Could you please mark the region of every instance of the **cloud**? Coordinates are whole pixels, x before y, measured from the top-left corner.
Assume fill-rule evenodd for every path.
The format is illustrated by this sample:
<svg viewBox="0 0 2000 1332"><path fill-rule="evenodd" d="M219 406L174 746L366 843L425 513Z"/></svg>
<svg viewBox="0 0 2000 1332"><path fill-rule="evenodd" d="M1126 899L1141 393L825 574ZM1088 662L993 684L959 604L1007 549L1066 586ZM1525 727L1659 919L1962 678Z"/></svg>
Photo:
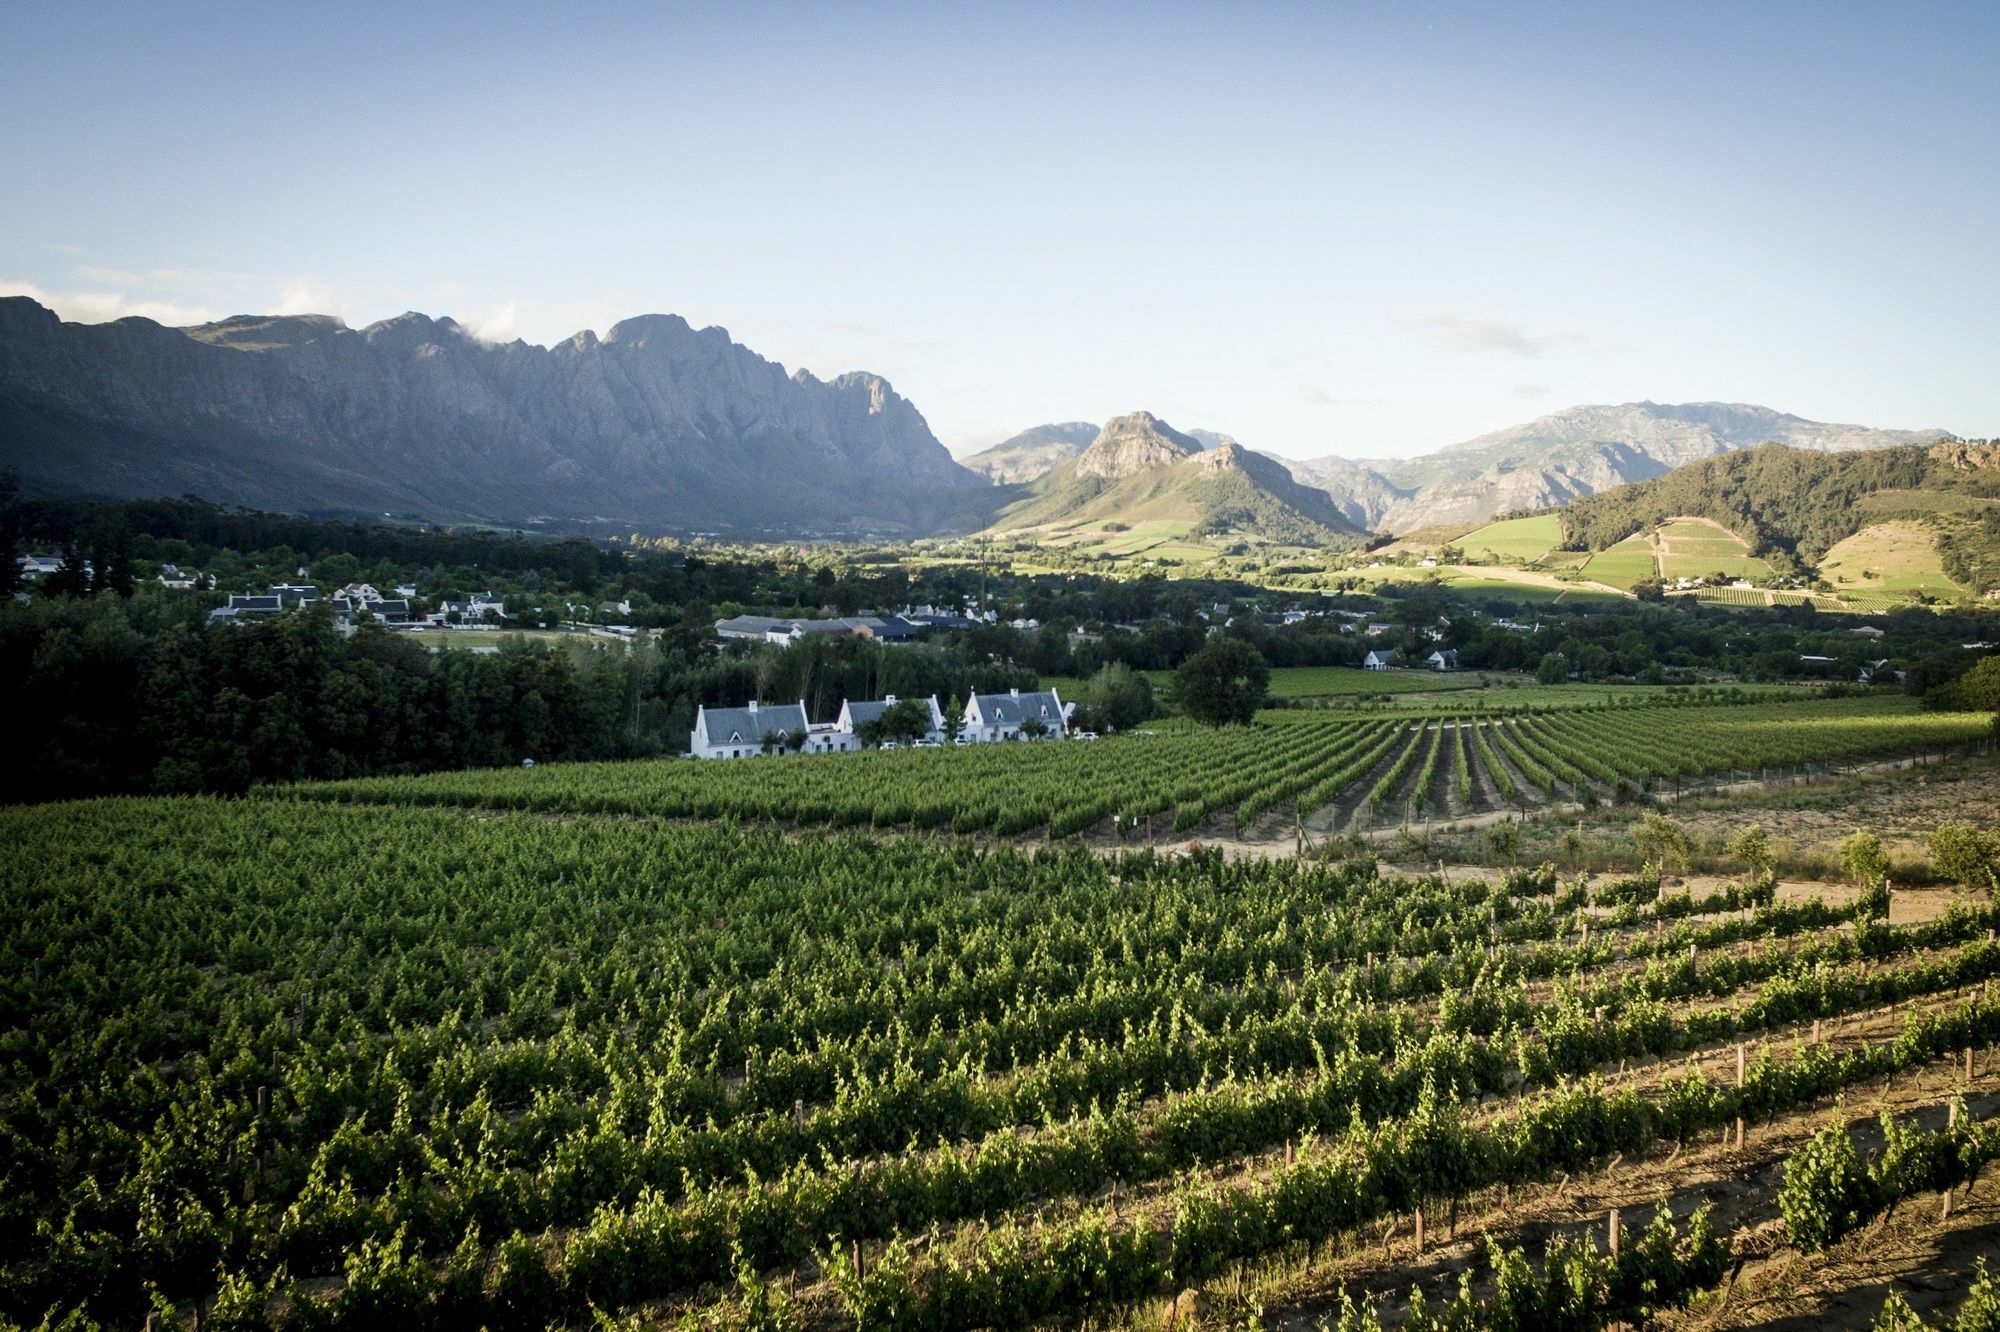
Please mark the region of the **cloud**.
<svg viewBox="0 0 2000 1332"><path fill-rule="evenodd" d="M281 288L277 303L270 313L281 315L328 314L345 317L349 304L329 289L302 278L288 281Z"/></svg>
<svg viewBox="0 0 2000 1332"><path fill-rule="evenodd" d="M1315 385L1306 384L1299 387L1297 391L1298 399L1302 405L1319 407L1335 405L1335 398L1323 389Z"/></svg>
<svg viewBox="0 0 2000 1332"><path fill-rule="evenodd" d="M472 335L480 341L492 343L503 343L512 341L518 335L519 319L518 303L510 302L499 307L483 319L476 322L471 329Z"/></svg>
<svg viewBox="0 0 2000 1332"><path fill-rule="evenodd" d="M51 309L66 321L91 324L108 322L127 317L146 317L171 327L208 322L220 316L209 308L151 299L132 300L118 292L50 292L32 283L0 280L0 295L26 296Z"/></svg>
<svg viewBox="0 0 2000 1332"><path fill-rule="evenodd" d="M1440 314L1398 319L1403 327L1429 332L1446 347L1456 351L1476 353L1494 352L1531 357L1559 346L1580 344L1586 340L1581 334L1561 331L1534 335L1516 325L1500 321L1472 319Z"/></svg>
<svg viewBox="0 0 2000 1332"><path fill-rule="evenodd" d="M1537 399L1547 397L1552 391L1551 386L1545 384L1529 383L1521 383L1514 386L1512 390L1512 396L1518 399Z"/></svg>

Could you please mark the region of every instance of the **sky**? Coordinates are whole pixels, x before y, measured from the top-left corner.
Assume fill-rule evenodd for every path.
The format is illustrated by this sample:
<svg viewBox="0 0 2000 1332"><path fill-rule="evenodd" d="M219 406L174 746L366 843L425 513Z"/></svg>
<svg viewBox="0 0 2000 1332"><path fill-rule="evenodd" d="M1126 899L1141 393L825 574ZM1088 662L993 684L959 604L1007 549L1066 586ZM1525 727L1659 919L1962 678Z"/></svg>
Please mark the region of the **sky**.
<svg viewBox="0 0 2000 1332"><path fill-rule="evenodd" d="M73 3L0 7L0 292L32 295L73 320L143 315L176 324L242 313L326 311L358 326L411 309L454 317L484 337L546 344L644 312L678 312L794 369L884 373L961 454L1043 421L1093 420L1140 409L1289 457L1412 455L1580 402L1755 402L1820 420L2000 435L2000 4L1233 4L170 5Z"/></svg>

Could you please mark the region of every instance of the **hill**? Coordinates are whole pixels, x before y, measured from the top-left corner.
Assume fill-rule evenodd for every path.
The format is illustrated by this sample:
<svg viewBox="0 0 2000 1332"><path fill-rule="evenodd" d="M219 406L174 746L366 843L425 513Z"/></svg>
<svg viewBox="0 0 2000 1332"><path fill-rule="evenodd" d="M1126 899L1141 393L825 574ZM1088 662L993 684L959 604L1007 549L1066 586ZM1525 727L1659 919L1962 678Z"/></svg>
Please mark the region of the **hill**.
<svg viewBox="0 0 2000 1332"><path fill-rule="evenodd" d="M1663 536L1674 559L1661 565L1666 576L1699 573L1718 557L1746 562L1733 576L1756 576L1749 560L1782 572L1819 572L1842 591L1917 592L1934 595L1957 588L1984 594L2000 589L2000 456L1994 448L1953 441L1926 448L1912 446L1852 453L1819 453L1774 444L1693 464L1655 479L1576 501L1559 512L1564 549L1608 553L1641 534L1657 546ZM1724 537L1696 532L1680 519L1703 519L1728 530ZM1721 548L1740 537L1743 550Z"/></svg>
<svg viewBox="0 0 2000 1332"><path fill-rule="evenodd" d="M1144 411L1109 420L1086 449L1029 487L1026 495L1003 510L995 531L1037 530L1051 536L1083 529L1121 531L1145 522L1166 536L1246 538L1270 543L1312 546L1348 546L1361 535L1322 492L1298 483L1281 463L1226 440L1212 449Z"/></svg>
<svg viewBox="0 0 2000 1332"><path fill-rule="evenodd" d="M962 459L961 465L988 478L996 485L1028 483L1039 479L1081 453L1097 435L1099 427L1091 422L1067 422L1040 425L1021 432L996 445Z"/></svg>
<svg viewBox="0 0 2000 1332"><path fill-rule="evenodd" d="M1814 421L1755 405L1714 403L1660 404L1650 402L1577 406L1411 459L1359 460L1331 457L1288 464L1298 480L1325 490L1351 523L1397 533L1435 526L1479 524L1502 514L1558 507L1618 486L1657 477L1688 463L1774 441L1817 451L1838 452L1930 443L1951 437L1942 430L1889 430Z"/></svg>
<svg viewBox="0 0 2000 1332"><path fill-rule="evenodd" d="M63 322L32 299L0 298L0 466L17 471L30 492L94 499L194 494L214 501L288 512L378 516L389 513L472 523L720 532L744 535L809 533L902 534L981 526L994 498L981 477L955 464L916 409L878 376L858 372L827 381L782 367L733 342L722 328L695 329L675 315L648 315L620 322L601 339L587 330L551 348L482 342L451 320L410 313L356 330L329 316L248 316L182 329L135 317L97 326Z"/></svg>

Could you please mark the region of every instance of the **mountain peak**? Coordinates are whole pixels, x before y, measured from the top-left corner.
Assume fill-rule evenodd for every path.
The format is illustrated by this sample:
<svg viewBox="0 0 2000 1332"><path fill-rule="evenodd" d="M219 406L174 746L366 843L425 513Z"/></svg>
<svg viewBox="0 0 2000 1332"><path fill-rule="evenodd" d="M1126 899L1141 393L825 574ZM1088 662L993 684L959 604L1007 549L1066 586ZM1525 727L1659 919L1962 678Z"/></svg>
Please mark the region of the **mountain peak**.
<svg viewBox="0 0 2000 1332"><path fill-rule="evenodd" d="M1076 475L1088 477L1117 478L1174 464L1203 451L1200 442L1174 429L1148 411L1137 411L1108 420L1091 444L1077 459Z"/></svg>

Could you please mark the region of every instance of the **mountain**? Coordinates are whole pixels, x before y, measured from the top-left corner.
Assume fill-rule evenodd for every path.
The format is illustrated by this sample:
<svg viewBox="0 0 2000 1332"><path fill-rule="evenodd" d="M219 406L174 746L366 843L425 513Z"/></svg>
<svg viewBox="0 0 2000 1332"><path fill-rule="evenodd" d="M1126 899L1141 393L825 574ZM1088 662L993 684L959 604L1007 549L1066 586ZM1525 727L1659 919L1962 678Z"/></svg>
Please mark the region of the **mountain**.
<svg viewBox="0 0 2000 1332"><path fill-rule="evenodd" d="M1160 523L1196 536L1238 536L1288 544L1351 546L1359 534L1322 492L1298 483L1282 464L1229 440L1205 450L1201 441L1142 411L1107 421L1086 449L1027 488L1027 496L1003 509L997 530L1074 528L1086 524Z"/></svg>
<svg viewBox="0 0 2000 1332"><path fill-rule="evenodd" d="M1889 430L1816 422L1755 405L1708 403L1672 405L1643 402L1612 406L1578 406L1411 459L1353 461L1336 457L1287 464L1300 481L1326 490L1350 521L1379 530L1400 532L1433 526L1480 523L1502 512L1555 507L1607 489L1658 476L1691 462L1772 441L1829 453L1928 443L1951 437L1943 430Z"/></svg>
<svg viewBox="0 0 2000 1332"><path fill-rule="evenodd" d="M1097 435L1099 426L1088 422L1066 422L1040 425L1021 432L991 447L960 460L963 466L987 477L996 485L1033 482L1081 453Z"/></svg>
<svg viewBox="0 0 2000 1332"><path fill-rule="evenodd" d="M212 500L277 510L360 515L405 514L446 521L723 532L732 534L911 533L980 526L994 499L981 478L954 463L917 410L879 376L857 372L826 381L778 365L733 342L722 328L695 329L675 315L646 315L619 323L601 339L588 330L550 348L481 342L451 320L410 313L356 330L329 316L247 316L181 329L134 317L96 326L66 323L30 299L0 297L0 466L18 472L30 490L85 498L196 494Z"/></svg>

